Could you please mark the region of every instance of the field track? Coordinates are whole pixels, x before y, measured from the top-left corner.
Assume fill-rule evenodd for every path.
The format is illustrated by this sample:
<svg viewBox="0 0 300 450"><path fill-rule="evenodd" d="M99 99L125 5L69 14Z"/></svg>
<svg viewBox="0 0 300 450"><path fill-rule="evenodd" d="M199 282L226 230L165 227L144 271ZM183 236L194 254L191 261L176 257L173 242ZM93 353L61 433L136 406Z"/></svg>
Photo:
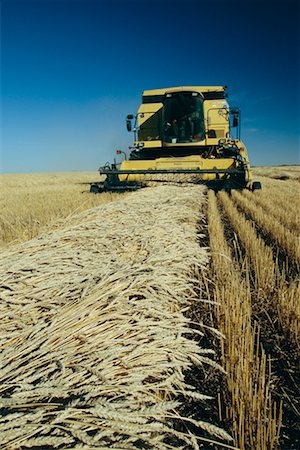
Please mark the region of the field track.
<svg viewBox="0 0 300 450"><path fill-rule="evenodd" d="M300 249L299 234L300 186L296 169L288 179L288 167L282 176L278 170L260 178L264 190L253 192L212 193L199 186L156 186L123 196L93 196L83 211L64 218L57 209L56 221L35 228L33 235L20 225L21 237L17 234L3 234L4 249L0 258L1 325L0 334L1 363L0 372L0 447L6 449L81 448L156 448L270 450L291 450L299 448L300 390L299 367L300 345ZM12 229L9 217L3 216L6 231ZM77 185L72 191L73 199L82 186ZM59 206L69 201L67 195ZM34 213L28 223L34 223Z"/></svg>

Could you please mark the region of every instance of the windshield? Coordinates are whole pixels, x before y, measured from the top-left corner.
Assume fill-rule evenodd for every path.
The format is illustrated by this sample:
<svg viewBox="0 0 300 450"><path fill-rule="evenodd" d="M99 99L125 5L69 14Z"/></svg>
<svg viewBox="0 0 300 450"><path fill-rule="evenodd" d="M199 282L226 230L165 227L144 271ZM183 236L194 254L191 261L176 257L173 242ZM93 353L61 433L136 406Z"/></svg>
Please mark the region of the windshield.
<svg viewBox="0 0 300 450"><path fill-rule="evenodd" d="M204 124L203 101L199 94L195 92L177 92L175 93L167 93L164 102L164 141L168 143L182 143L197 142L205 139L204 128Z"/></svg>

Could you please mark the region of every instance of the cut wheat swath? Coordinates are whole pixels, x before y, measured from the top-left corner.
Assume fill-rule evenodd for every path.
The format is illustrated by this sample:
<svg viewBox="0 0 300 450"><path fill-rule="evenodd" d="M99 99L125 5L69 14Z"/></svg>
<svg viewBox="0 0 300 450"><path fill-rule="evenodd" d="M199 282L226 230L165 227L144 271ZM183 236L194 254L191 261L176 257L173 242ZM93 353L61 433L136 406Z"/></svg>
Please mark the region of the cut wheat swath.
<svg viewBox="0 0 300 450"><path fill-rule="evenodd" d="M188 320L182 312L196 299L197 274L207 263L208 257L205 249L200 247L198 241L199 211L204 198L202 187L161 186L156 188L147 188L118 201L79 214L73 225L15 247L2 255L0 276L2 291L0 310L2 324L0 340L2 357L0 376L1 406L6 411L0 420L0 448L29 448L34 446L58 448L152 448L167 449L188 445L198 449L198 436L173 425L179 422L204 430L216 439L231 440L226 432L209 423L195 421L190 417L179 417L180 399L193 397L204 402L210 395L206 392L196 392L194 388L186 384L184 374L194 364L215 364L208 349L202 349L192 338Z"/></svg>

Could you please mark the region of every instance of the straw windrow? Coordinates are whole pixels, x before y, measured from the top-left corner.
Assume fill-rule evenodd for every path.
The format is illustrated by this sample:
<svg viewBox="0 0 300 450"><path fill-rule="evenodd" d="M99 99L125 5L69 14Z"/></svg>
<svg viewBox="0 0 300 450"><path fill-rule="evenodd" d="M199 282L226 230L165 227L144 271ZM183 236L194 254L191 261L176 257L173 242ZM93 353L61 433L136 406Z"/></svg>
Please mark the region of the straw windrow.
<svg viewBox="0 0 300 450"><path fill-rule="evenodd" d="M178 414L179 398L193 397L198 400L208 398L209 392L198 393L185 382L184 373L194 364L214 363L210 358L208 350L202 349L192 338L188 320L183 313L192 300L196 300L197 272L208 263L206 249L200 247L197 238L200 206L204 200L203 188L199 186L188 187L163 186L142 190L123 199L79 214L72 226L15 247L1 257L0 283L2 294L0 309L2 326L0 333L1 366L0 373L0 400L3 413L0 422L1 448L30 448L35 446L57 448L173 448L186 443L198 449L197 438L189 431L176 431L176 420L192 425L222 439L230 439L226 433L212 424L196 422L190 417L180 418Z"/></svg>

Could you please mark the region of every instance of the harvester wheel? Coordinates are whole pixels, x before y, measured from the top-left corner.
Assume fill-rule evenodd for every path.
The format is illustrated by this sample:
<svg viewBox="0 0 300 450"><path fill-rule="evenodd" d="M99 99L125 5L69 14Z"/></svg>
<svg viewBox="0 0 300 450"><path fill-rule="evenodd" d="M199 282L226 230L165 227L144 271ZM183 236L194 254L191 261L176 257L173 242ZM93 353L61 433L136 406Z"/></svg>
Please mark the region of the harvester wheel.
<svg viewBox="0 0 300 450"><path fill-rule="evenodd" d="M100 192L99 189L98 185L96 184L92 184L90 187L90 193L95 193L95 194Z"/></svg>
<svg viewBox="0 0 300 450"><path fill-rule="evenodd" d="M261 190L262 188L261 183L259 182L253 182L252 185L252 192L256 190Z"/></svg>

